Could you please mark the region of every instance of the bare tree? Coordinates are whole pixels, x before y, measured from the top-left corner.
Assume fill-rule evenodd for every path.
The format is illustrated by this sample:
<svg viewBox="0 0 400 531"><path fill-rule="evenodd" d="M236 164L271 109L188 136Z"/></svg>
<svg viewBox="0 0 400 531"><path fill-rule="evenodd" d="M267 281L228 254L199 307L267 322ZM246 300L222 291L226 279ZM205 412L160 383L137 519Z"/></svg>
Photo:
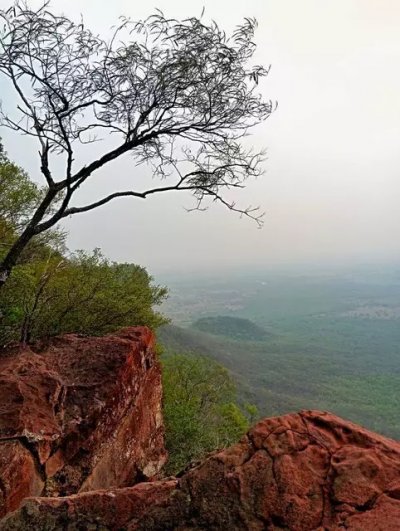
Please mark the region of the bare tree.
<svg viewBox="0 0 400 531"><path fill-rule="evenodd" d="M139 23L123 17L109 40L103 40L84 26L50 12L48 3L34 12L25 3L17 2L12 8L0 11L0 74L8 78L18 98L16 116L2 110L0 124L37 139L42 173L47 184L42 200L0 265L0 286L4 284L22 251L32 238L52 227L65 217L92 210L119 197L144 197L173 190L189 190L194 194L196 209L204 208L204 199L209 198L260 223L260 211L254 208L240 208L227 200L223 193L226 189L243 187L246 179L262 174L262 153L246 149L242 140L254 126L266 119L273 110L273 103L263 100L257 90L258 79L268 73L268 68L250 65L255 49L253 39L256 21L248 18L229 37L214 23L205 23L202 17L183 20L168 19L160 11ZM132 153L136 164L150 164L160 185L143 190L133 189L117 191L83 206L72 203L75 192L96 175L96 171L127 153ZM76 145L97 141L105 135L111 135L113 147L88 164L79 167L75 159ZM65 162L65 174L55 176L52 167L53 155L61 156Z"/></svg>

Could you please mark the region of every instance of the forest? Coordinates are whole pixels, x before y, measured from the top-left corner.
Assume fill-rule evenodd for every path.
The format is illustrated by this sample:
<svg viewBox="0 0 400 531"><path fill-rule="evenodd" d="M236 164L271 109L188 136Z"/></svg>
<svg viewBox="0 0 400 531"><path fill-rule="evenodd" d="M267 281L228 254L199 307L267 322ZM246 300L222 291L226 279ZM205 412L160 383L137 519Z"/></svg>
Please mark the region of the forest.
<svg viewBox="0 0 400 531"><path fill-rule="evenodd" d="M193 282L190 278L169 279L170 296L163 306L174 324L161 328L160 335L162 342L174 349L205 353L230 369L239 383L241 400L254 402L262 415L275 415L304 408L328 410L390 437L400 438L400 426L397 410L400 397L400 376L398 360L400 279L398 269L389 265L309 271L245 271L231 275L204 277ZM253 336L246 335L250 329L250 322L255 329ZM264 330L265 337L259 337L259 329Z"/></svg>

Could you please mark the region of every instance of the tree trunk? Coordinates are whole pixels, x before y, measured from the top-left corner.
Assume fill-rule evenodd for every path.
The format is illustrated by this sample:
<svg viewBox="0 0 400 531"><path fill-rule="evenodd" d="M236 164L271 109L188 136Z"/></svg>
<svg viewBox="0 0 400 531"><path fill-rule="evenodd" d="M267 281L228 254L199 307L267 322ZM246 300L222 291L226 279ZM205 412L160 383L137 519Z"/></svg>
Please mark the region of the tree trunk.
<svg viewBox="0 0 400 531"><path fill-rule="evenodd" d="M32 316L26 316L21 327L20 337L20 341L23 345L27 345L29 341L30 337L30 317Z"/></svg>
<svg viewBox="0 0 400 531"><path fill-rule="evenodd" d="M0 264L0 289L4 286L8 279L10 275L12 270L16 264L22 253L35 234L34 228L28 226L25 230L14 243L9 251Z"/></svg>
<svg viewBox="0 0 400 531"><path fill-rule="evenodd" d="M57 193L57 189L50 189L47 193L38 207L30 222L23 231L13 245L5 257L0 263L0 290L6 283L10 275L12 270L17 263L22 253L33 237L41 232L37 228L38 225L42 220L48 208L51 204Z"/></svg>

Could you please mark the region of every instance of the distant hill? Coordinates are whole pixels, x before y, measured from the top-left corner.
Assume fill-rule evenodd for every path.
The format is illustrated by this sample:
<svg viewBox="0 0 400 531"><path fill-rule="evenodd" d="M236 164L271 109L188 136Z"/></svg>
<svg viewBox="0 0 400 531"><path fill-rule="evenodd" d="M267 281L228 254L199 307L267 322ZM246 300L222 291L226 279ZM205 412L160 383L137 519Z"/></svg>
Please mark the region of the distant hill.
<svg viewBox="0 0 400 531"><path fill-rule="evenodd" d="M248 319L228 316L214 316L212 317L203 317L195 321L192 325L194 329L211 334L224 336L231 339L247 341L262 341L268 338L268 334L264 329Z"/></svg>

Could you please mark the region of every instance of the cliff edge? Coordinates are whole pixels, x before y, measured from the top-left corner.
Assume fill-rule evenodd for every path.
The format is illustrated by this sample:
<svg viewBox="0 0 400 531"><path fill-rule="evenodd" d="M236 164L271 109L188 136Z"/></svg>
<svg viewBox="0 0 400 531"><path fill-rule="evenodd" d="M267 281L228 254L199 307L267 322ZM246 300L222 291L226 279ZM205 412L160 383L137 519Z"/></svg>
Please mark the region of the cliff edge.
<svg viewBox="0 0 400 531"><path fill-rule="evenodd" d="M115 334L99 338L68 335L56 338L46 345L37 345L33 348L18 346L1 353L0 364L0 516L16 509L26 496L63 496L96 489L130 486L156 474L166 460L161 404L162 393L160 368L153 349L155 336L145 327L136 327L121 330Z"/></svg>
<svg viewBox="0 0 400 531"><path fill-rule="evenodd" d="M91 338L69 335L54 339L47 345L30 349L18 347L3 354L0 360L0 504L4 517L0 522L0 531L34 529L51 531L85 529L107 531L160 530L274 530L307 531L315 530L400 531L400 444L325 412L305 411L259 421L237 444L211 455L201 463L188 469L175 478L160 479L160 471L166 458L161 407L162 396L160 367L153 350L154 337L147 328L126 328L115 334L101 338Z"/></svg>

